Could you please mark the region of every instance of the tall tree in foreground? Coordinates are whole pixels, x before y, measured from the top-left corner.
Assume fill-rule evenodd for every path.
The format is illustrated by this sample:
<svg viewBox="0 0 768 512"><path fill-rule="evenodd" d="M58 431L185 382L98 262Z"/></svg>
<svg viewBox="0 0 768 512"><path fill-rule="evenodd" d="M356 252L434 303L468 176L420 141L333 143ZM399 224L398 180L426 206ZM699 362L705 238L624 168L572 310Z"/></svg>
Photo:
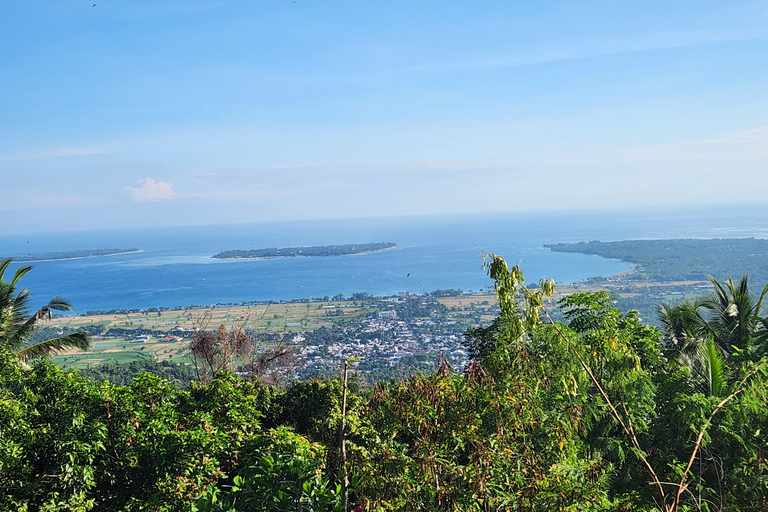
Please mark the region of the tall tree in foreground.
<svg viewBox="0 0 768 512"><path fill-rule="evenodd" d="M72 311L72 306L62 297L56 296L45 305L31 315L29 306L30 298L28 288L18 289L20 279L32 270L32 266L24 266L17 269L10 281L6 281L3 277L13 259L2 259L0 263L0 350L8 350L14 353L20 360L24 362L72 348L86 350L90 348L90 335L85 332L78 332L32 344L29 344L30 335L41 320L50 319L52 311Z"/></svg>
<svg viewBox="0 0 768 512"><path fill-rule="evenodd" d="M753 337L763 297L755 304L749 295L745 277L737 286L730 281L718 287L704 307L717 307L736 323L717 316L710 324L719 344L731 339L735 358L730 382L726 382L713 342L702 343L700 375L699 390L688 394L675 386L676 374L663 371L664 363L648 336L635 337L649 328L638 324L636 313L621 314L602 294L574 294L560 301L568 325L553 322L541 300L553 289L551 283L542 280L540 293L525 287L518 267L509 269L503 259L492 254L485 254L490 276L494 279L501 309L500 322L511 334L524 333L524 327L535 327L542 315L564 344L565 352L577 361L581 371L572 373L574 388L586 393L585 441L591 449L600 452L619 469L629 469L629 454L634 455L634 471L646 484L633 489L637 496L648 495L658 511L669 512L693 509L730 510L747 499L765 509L766 498L762 491L765 454L759 425L764 425L764 407L768 385L768 362L758 358ZM726 458L739 451L741 462L724 471ZM591 385L585 388L582 383L585 376Z"/></svg>

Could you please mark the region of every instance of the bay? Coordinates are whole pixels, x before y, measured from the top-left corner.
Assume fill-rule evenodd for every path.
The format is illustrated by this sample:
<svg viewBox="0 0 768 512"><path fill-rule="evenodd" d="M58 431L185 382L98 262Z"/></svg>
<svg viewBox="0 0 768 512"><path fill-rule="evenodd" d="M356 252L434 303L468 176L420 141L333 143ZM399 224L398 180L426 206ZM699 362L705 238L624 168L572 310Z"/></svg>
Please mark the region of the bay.
<svg viewBox="0 0 768 512"><path fill-rule="evenodd" d="M143 252L95 258L38 262L21 283L31 290L33 308L59 294L71 301L77 311L206 305L268 300L277 301L363 292L375 295L389 295L404 291L417 294L448 288L478 291L492 284L481 266L480 248L503 256L510 263L520 263L529 283L546 276L560 283L571 283L595 276L608 276L631 269L627 263L592 256L551 252L542 246L547 243L644 238L725 237L768 236L768 209L763 205L734 205L725 207L671 208L664 209L503 213L494 214L374 218L152 228L103 231L70 231L0 236L0 257L53 251L138 247ZM352 256L245 260L217 260L209 257L222 250L360 243L395 242L395 249Z"/></svg>

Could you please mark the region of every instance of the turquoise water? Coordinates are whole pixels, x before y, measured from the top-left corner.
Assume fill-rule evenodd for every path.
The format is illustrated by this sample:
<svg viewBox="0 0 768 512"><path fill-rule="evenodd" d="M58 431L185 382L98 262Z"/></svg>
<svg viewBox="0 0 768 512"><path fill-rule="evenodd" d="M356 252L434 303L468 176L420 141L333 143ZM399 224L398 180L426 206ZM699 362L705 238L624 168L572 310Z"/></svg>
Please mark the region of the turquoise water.
<svg viewBox="0 0 768 512"><path fill-rule="evenodd" d="M32 290L34 307L59 294L70 300L78 312L97 309L167 307L265 300L284 300L361 292L383 296L405 290L416 294L444 288L483 289L491 283L482 268L479 248L505 256L509 263L520 263L529 283L548 276L563 284L629 270L629 264L592 256L549 252L542 244L556 242L650 238L765 236L768 232L768 209L762 206L721 209L535 214L514 214L281 222L236 225L36 234L0 237L0 257L61 250L139 247L142 253L95 258L34 263L35 269L21 282ZM396 249L353 256L321 258L294 258L242 261L214 260L209 256L223 250L355 243L396 242Z"/></svg>

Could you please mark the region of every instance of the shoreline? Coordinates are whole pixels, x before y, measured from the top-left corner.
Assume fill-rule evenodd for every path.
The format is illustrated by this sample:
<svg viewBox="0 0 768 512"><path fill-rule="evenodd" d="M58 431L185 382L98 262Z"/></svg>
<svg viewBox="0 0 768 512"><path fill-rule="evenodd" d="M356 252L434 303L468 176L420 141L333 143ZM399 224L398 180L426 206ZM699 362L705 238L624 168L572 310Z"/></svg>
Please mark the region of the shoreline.
<svg viewBox="0 0 768 512"><path fill-rule="evenodd" d="M84 259L91 258L107 257L127 254L131 254L140 253L144 251L140 249L135 251L127 251L123 252L99 255L93 255L70 257L64 258L42 259L23 259L21 260L17 259L13 259L13 263L31 263L48 262L63 261Z"/></svg>
<svg viewBox="0 0 768 512"><path fill-rule="evenodd" d="M156 309L163 311L177 311L239 307L248 307L285 304L299 304L333 302L337 302L331 298L327 301L320 297L301 297L292 299L276 300L265 300L243 301L239 303L189 304L183 306L179 305L171 307L163 306L152 306L144 308L116 308L112 310L90 310L98 312L94 315L88 315L86 311L74 311L64 314L59 313L59 318L113 315L121 315L125 314L122 310L129 311L128 315ZM496 296L496 292L492 290L473 290L454 296L443 296L435 298L475 297ZM401 297L400 293L378 295L368 294L368 298L375 299L381 299ZM421 297L429 295L438 290L434 290L423 293L408 293L413 297ZM344 297L339 302L350 301L352 296Z"/></svg>

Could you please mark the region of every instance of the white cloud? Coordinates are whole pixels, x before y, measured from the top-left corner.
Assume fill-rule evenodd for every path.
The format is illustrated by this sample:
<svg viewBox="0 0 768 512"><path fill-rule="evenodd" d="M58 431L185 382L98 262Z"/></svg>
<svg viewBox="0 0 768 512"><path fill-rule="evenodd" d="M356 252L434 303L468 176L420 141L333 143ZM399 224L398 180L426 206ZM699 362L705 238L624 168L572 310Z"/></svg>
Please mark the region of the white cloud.
<svg viewBox="0 0 768 512"><path fill-rule="evenodd" d="M171 183L160 181L156 181L152 178L148 177L143 179L138 179L139 187L126 187L133 200L139 202L157 201L172 200L174 196Z"/></svg>

